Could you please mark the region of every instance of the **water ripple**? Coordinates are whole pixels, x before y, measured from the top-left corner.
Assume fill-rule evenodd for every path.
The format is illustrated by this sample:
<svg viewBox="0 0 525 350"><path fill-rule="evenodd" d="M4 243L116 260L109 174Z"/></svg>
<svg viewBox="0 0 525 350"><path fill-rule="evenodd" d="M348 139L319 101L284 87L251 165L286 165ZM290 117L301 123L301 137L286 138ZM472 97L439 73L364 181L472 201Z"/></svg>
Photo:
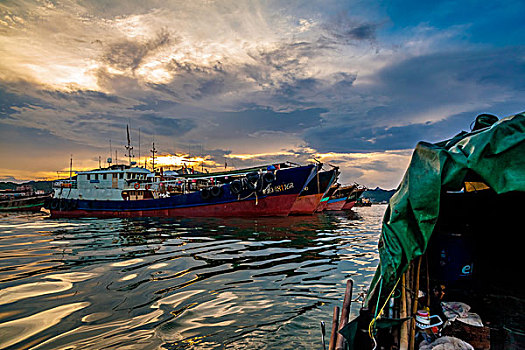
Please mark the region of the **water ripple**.
<svg viewBox="0 0 525 350"><path fill-rule="evenodd" d="M364 288L370 280L378 262L377 245L384 206L373 206L346 213L323 214L307 217L248 219L70 219L58 220L39 215L0 215L0 347L12 348L59 349L90 349L113 348L146 349L212 349L277 348L282 349L311 348L313 344L320 344L319 321L330 323L333 306L342 304L346 279L353 278L357 289ZM358 310L357 304L351 311L355 315Z"/></svg>

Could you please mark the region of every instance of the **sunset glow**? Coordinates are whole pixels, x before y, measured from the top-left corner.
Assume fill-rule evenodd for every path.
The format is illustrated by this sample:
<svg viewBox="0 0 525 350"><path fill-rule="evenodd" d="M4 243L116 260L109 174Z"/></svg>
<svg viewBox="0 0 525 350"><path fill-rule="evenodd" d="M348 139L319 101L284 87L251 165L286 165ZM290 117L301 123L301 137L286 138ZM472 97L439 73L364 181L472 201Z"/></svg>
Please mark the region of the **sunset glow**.
<svg viewBox="0 0 525 350"><path fill-rule="evenodd" d="M163 156L156 164L175 168L184 164L177 151L199 146L200 153L188 162L210 169L247 167L264 162L290 161L301 164L316 159L342 167L343 181L394 188L400 181L411 150L420 141L438 141L452 136L459 130L467 130L478 113L492 113L501 117L520 112L525 98L522 80L525 30L517 14L525 12L524 4L510 3L498 8L499 19L484 6L473 8L452 3L420 4L407 14L402 4L350 2L298 3L251 1L174 1L161 4L149 1L128 3L85 1L51 2L29 1L0 3L0 110L0 178L22 180L53 177L73 154L78 170L98 166L98 155L108 153L107 146L110 139L121 156L125 153L126 125L131 125L132 143L137 151L139 128L143 145L155 142ZM503 33L502 23L513 23L513 31ZM483 17L493 25L478 23Z"/></svg>

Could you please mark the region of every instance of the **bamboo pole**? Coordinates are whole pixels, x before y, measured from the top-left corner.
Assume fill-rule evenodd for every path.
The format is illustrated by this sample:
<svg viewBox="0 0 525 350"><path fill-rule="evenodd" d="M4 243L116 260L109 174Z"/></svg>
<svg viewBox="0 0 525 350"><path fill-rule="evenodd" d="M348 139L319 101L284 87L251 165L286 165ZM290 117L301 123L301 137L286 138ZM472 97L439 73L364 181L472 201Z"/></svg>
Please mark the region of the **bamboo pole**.
<svg viewBox="0 0 525 350"><path fill-rule="evenodd" d="M406 283L406 289L407 309L407 317L410 317L410 313L412 308L412 292L413 272L413 264L409 263L407 272Z"/></svg>
<svg viewBox="0 0 525 350"><path fill-rule="evenodd" d="M334 308L331 333L329 344L329 350L335 350L335 346L337 337L337 333L339 322L339 308L340 307L336 306Z"/></svg>
<svg viewBox="0 0 525 350"><path fill-rule="evenodd" d="M407 317L407 313L406 292L405 287L406 281L406 277L407 271L401 276L401 293L400 304L401 302L400 309L400 318L403 319ZM407 323L403 322L401 326L400 337L400 350L408 350L408 332Z"/></svg>
<svg viewBox="0 0 525 350"><path fill-rule="evenodd" d="M418 259L417 265L414 278L414 288L413 290L415 294L414 299L412 305L412 315L413 317L416 313L418 308L418 302L419 282L420 270L422 258L422 256L421 255ZM409 340L410 338L410 345L409 349L414 350L415 348L415 332L416 324L415 319L412 319L411 324L410 335Z"/></svg>
<svg viewBox="0 0 525 350"><path fill-rule="evenodd" d="M350 312L350 308L352 300L353 280L349 279L346 286L345 295L343 305L341 312L341 316L339 324L339 330L341 330L348 322ZM335 350L344 350L344 337L338 332L337 337L336 345Z"/></svg>

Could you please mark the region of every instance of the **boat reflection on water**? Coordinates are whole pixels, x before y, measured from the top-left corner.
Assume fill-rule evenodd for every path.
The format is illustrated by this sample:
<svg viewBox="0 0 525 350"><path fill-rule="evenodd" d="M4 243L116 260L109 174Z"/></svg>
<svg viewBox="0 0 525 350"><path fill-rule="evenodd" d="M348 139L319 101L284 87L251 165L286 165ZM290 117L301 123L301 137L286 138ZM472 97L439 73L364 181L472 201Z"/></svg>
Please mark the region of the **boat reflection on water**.
<svg viewBox="0 0 525 350"><path fill-rule="evenodd" d="M4 257L0 274L0 331L2 335L0 347L32 347L50 349L69 347L96 349L103 348L170 348L174 349L253 348L286 348L292 343L304 348L320 341L319 322L327 318L344 293L342 281L350 277L356 281L356 288L366 286L377 263L376 247L383 206L359 208L359 216L355 217L346 212L297 217L175 219L171 218L95 219L50 219L38 215L22 217L2 217L0 224L1 252Z"/></svg>

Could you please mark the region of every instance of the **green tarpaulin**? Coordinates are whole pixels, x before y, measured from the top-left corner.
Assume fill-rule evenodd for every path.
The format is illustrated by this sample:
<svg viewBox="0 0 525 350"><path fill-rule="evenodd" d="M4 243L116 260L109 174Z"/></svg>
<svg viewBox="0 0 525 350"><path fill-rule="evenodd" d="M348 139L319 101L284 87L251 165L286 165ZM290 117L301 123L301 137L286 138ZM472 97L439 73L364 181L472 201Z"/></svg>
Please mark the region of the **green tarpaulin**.
<svg viewBox="0 0 525 350"><path fill-rule="evenodd" d="M420 142L414 150L410 164L397 191L391 199L383 220L382 233L379 244L380 263L369 289L369 298L373 293L381 278L383 279L381 305L411 261L424 253L439 216L440 196L443 191L458 191L462 189L465 176L469 170L476 174L498 194L514 191L525 191L525 112L500 120L490 126L468 133L464 132L449 140L435 144ZM490 118L479 117L476 126L481 127L492 124Z"/></svg>

